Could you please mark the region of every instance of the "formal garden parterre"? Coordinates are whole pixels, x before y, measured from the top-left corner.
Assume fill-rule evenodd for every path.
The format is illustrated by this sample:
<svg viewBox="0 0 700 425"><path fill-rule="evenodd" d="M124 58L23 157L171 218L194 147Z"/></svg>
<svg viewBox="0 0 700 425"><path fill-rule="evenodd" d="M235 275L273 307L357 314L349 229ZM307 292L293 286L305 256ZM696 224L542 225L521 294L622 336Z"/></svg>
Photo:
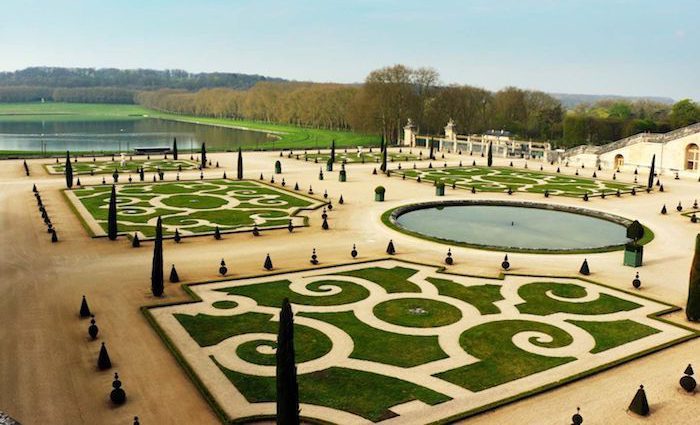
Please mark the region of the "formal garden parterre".
<svg viewBox="0 0 700 425"><path fill-rule="evenodd" d="M162 217L164 236L173 235L176 229L181 236L193 236L214 233L218 227L220 233L258 229L287 228L291 222L294 227L306 225L306 218L297 214L301 211L318 208L326 202L299 193L290 191L259 181L245 180L213 179L209 180L122 184L116 186L118 232L130 234L138 233L140 238L147 239L154 237L157 217ZM108 224L108 214L111 185L98 185L63 191L93 236L105 236Z"/></svg>
<svg viewBox="0 0 700 425"><path fill-rule="evenodd" d="M392 170L392 173L397 173L411 179L418 179L435 184L441 182L447 185L471 190L472 188L478 192L509 192L507 191L537 193L575 197L580 197L586 194L591 195L600 195L604 193L608 195L616 194L618 190L622 193L630 193L632 189L639 190L641 186L634 184L583 177L504 167L487 167L481 166L455 167L444 167Z"/></svg>
<svg viewBox="0 0 700 425"><path fill-rule="evenodd" d="M348 149L342 150L338 149L335 153L335 163L340 164L375 163L381 163L382 155L380 149L365 149L361 150L353 149ZM288 157L305 161L325 164L331 157L331 151L317 151L312 153L306 151L302 153L296 153L292 152L288 153ZM387 150L387 162L396 162L417 161L423 159L421 154L416 154L401 150Z"/></svg>
<svg viewBox="0 0 700 425"><path fill-rule="evenodd" d="M146 172L175 172L195 170L199 168L200 164L195 161L183 159L134 159L130 157L123 162L120 160L87 160L83 159L71 163L74 175L112 174L116 171L119 173L138 173L141 168ZM65 173L65 162L59 162L54 164L46 164L45 167L48 173L53 175Z"/></svg>
<svg viewBox="0 0 700 425"><path fill-rule="evenodd" d="M394 260L375 261L188 286L195 302L148 309L144 311L223 418L232 421L275 416L275 342L282 299L289 298L295 314L295 339L301 415L309 419L339 423L428 423L457 419L556 386L695 336L694 332L656 317L677 308L579 278L529 276L508 274L499 279L449 274L436 267Z"/></svg>

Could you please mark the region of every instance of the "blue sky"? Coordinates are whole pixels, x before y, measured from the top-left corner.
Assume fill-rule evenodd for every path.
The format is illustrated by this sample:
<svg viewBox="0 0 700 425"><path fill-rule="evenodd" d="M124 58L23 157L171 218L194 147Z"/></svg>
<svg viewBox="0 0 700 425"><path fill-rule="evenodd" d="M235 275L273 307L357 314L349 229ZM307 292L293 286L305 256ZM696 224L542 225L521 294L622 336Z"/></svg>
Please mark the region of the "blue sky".
<svg viewBox="0 0 700 425"><path fill-rule="evenodd" d="M496 90L509 85L553 92L663 96L700 99L700 0L420 0L309 0L303 1L239 0L2 0L0 31L0 70L11 70L38 65L168 69L177 68L192 71L220 71L254 73L300 80L359 82L373 69L398 63L414 66L432 66L439 72L444 83L468 84Z"/></svg>

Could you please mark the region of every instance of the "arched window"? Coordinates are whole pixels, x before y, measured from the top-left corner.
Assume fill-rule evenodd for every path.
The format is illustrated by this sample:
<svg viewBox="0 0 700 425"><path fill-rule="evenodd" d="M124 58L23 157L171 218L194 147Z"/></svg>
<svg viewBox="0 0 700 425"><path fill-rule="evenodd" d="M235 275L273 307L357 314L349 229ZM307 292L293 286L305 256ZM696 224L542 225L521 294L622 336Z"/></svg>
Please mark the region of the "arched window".
<svg viewBox="0 0 700 425"><path fill-rule="evenodd" d="M698 170L700 163L700 150L697 144L691 143L686 148L686 156L685 154L686 161L685 170Z"/></svg>
<svg viewBox="0 0 700 425"><path fill-rule="evenodd" d="M619 154L616 154L614 162L616 170L617 169L621 168L624 164L624 159L623 155Z"/></svg>

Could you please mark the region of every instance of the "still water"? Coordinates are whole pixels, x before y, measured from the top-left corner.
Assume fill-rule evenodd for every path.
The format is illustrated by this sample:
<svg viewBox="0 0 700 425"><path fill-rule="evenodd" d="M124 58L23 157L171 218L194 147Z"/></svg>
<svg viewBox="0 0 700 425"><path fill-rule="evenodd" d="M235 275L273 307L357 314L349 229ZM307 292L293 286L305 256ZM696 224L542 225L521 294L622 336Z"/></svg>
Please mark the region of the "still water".
<svg viewBox="0 0 700 425"><path fill-rule="evenodd" d="M65 121L61 120L33 121L0 121L0 150L61 152L66 150L83 152L118 151L128 152L135 148L150 147L168 147L172 145L173 138L177 138L179 150L185 152L191 149L198 150L203 142L212 150L233 150L243 145L249 148L274 140L267 133L148 118L143 119L96 121Z"/></svg>
<svg viewBox="0 0 700 425"><path fill-rule="evenodd" d="M511 247L534 249L553 249L557 250L576 249L590 249L627 243L626 228L622 225L598 218L573 213L534 208L507 206L465 205L425 208L404 213L397 218L397 223L405 229L431 237L473 244L494 246L506 248Z"/></svg>

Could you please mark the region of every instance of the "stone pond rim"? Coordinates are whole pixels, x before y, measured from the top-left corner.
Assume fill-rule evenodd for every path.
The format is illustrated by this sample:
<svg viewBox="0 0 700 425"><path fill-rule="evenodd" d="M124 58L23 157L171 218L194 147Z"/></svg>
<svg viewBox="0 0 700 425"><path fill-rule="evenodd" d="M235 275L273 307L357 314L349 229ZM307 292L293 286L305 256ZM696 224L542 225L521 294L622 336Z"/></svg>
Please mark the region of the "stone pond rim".
<svg viewBox="0 0 700 425"><path fill-rule="evenodd" d="M528 208L569 213L599 219L626 227L630 225L634 220L605 212L564 205L557 205L533 202L521 201L479 200L450 200L446 201L433 201L409 204L396 207L384 212L381 217L383 223L394 230L415 237L439 243L455 246L494 251L535 254L569 254L600 253L624 250L625 243L586 248L558 248L554 249L542 248L535 248L473 243L428 235L423 233L406 228L397 221L399 217L407 213L420 210L446 207L487 206L498 206ZM644 235L639 244L644 245L652 241L654 237L654 233L644 225Z"/></svg>

